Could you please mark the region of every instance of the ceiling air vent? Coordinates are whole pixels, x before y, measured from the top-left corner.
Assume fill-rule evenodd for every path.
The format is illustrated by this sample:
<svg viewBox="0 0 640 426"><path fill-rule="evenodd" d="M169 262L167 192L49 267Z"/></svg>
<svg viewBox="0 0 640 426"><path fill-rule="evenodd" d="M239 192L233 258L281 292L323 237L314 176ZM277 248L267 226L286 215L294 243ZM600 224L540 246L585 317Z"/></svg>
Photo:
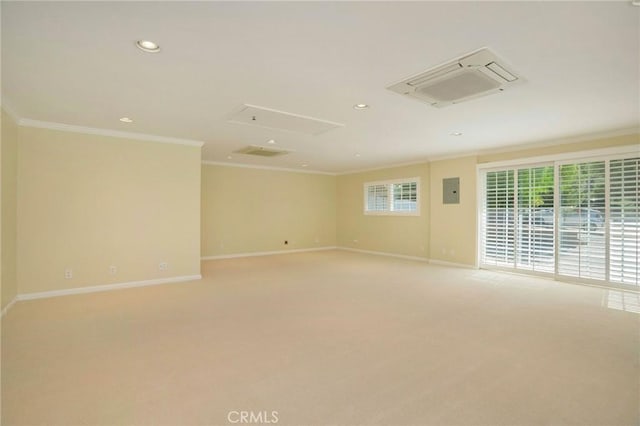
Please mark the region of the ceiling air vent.
<svg viewBox="0 0 640 426"><path fill-rule="evenodd" d="M502 91L511 86L522 83L524 80L509 68L504 61L487 48L483 48L469 54L418 74L387 87L388 89L403 95L422 101L439 108Z"/></svg>
<svg viewBox="0 0 640 426"><path fill-rule="evenodd" d="M252 155L266 157L271 157L288 154L291 151L273 149L259 146L254 146L252 145L233 152L240 154Z"/></svg>

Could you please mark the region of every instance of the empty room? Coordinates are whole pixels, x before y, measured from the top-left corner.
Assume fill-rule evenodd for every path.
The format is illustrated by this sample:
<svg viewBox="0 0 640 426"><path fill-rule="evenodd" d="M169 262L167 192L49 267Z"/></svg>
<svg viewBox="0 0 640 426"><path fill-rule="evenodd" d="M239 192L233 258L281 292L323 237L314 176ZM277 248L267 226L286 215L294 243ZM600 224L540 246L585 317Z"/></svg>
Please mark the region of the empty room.
<svg viewBox="0 0 640 426"><path fill-rule="evenodd" d="M1 12L1 108L0 191L1 425L433 425L533 425L638 426L640 420L640 1L552 1L338 2L205 1L0 1Z"/></svg>

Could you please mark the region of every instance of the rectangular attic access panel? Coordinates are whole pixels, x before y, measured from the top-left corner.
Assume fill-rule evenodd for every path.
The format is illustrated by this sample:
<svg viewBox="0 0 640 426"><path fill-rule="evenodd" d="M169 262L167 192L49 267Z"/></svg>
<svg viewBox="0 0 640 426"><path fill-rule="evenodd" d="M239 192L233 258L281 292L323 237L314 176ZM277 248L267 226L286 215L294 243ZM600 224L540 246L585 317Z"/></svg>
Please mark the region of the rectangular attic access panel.
<svg viewBox="0 0 640 426"><path fill-rule="evenodd" d="M228 121L237 124L241 124L271 129L281 130L311 135L317 135L333 129L343 127L344 124L319 119L257 106L244 104L241 109L230 117Z"/></svg>

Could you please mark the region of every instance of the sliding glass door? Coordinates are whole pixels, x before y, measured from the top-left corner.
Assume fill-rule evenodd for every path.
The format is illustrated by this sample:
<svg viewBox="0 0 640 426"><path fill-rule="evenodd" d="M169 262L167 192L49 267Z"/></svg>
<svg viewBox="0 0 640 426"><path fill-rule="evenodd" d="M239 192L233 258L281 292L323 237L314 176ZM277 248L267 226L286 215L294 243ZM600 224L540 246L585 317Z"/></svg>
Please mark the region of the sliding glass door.
<svg viewBox="0 0 640 426"><path fill-rule="evenodd" d="M605 161L600 161L592 162L563 164L559 166L560 205L558 227L559 239L558 262L558 274L565 276L601 280L606 279L605 213Z"/></svg>
<svg viewBox="0 0 640 426"><path fill-rule="evenodd" d="M538 271L550 273L554 273L554 223L555 219L554 208L554 170L552 165L532 168L517 169L517 215L516 238L517 242L516 251L516 268L533 271Z"/></svg>
<svg viewBox="0 0 640 426"><path fill-rule="evenodd" d="M640 200L640 158L631 158L627 159L614 160L610 162L610 182L609 237L610 241L609 254L609 280L616 283L640 286L640 212L639 208Z"/></svg>
<svg viewBox="0 0 640 426"><path fill-rule="evenodd" d="M566 161L528 167L521 166L481 171L482 185L480 220L480 266L506 268L616 286L636 289L640 287L640 210L640 157L577 161Z"/></svg>
<svg viewBox="0 0 640 426"><path fill-rule="evenodd" d="M487 265L511 267L515 261L515 231L514 227L515 201L514 195L515 185L513 169L487 173L486 177L483 216L483 225L484 223L482 262Z"/></svg>

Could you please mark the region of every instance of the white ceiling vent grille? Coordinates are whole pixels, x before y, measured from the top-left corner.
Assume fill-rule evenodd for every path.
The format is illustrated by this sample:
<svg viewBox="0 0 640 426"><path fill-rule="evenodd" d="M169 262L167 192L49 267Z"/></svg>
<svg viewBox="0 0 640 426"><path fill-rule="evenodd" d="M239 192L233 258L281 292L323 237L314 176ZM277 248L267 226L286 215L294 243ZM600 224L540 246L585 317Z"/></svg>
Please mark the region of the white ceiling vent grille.
<svg viewBox="0 0 640 426"><path fill-rule="evenodd" d="M236 151L234 153L267 157L271 157L288 154L290 151L269 148L258 146L251 145Z"/></svg>
<svg viewBox="0 0 640 426"><path fill-rule="evenodd" d="M483 48L469 54L406 79L386 88L398 93L427 103L438 108L502 91L513 85L521 84L524 80L509 68L504 61L487 48Z"/></svg>
<svg viewBox="0 0 640 426"><path fill-rule="evenodd" d="M287 131L312 135L317 135L336 128L343 127L343 124L276 110L247 104L244 104L241 109L229 118L229 122L234 123Z"/></svg>

